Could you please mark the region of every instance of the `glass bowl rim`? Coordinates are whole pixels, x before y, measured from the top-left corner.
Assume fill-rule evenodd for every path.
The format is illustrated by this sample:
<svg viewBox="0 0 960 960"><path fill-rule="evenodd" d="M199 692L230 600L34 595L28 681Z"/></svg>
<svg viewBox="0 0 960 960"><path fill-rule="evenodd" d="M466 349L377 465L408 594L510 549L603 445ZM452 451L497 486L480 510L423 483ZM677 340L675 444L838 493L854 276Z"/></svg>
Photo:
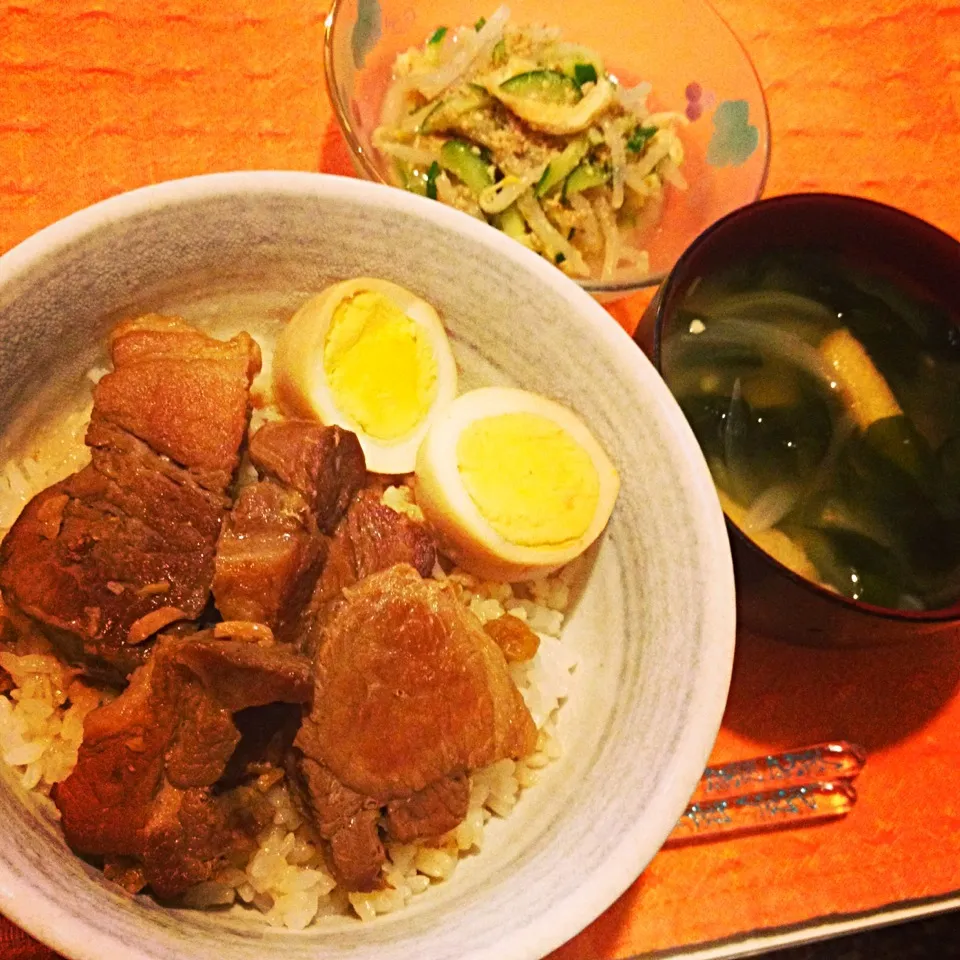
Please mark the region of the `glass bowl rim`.
<svg viewBox="0 0 960 960"><path fill-rule="evenodd" d="M346 0L332 0L324 25L323 56L326 87L341 131L351 151L351 158L359 164L367 178L392 187L397 185L388 182L370 160L356 133L348 110L339 95L334 64L333 35L336 19ZM687 0L702 5L718 21L721 28L733 40L755 81L762 110L762 122L765 133L763 153L763 164L753 200L741 206L746 206L762 197L769 175L771 156L770 117L765 90L755 65L744 43L709 0ZM570 278L592 296L627 296L641 290L659 286L670 275L680 258L670 268L641 278L615 281L598 281ZM709 230L718 221L714 221L690 241L684 251L692 245L704 231ZM728 216L740 207L723 216Z"/></svg>

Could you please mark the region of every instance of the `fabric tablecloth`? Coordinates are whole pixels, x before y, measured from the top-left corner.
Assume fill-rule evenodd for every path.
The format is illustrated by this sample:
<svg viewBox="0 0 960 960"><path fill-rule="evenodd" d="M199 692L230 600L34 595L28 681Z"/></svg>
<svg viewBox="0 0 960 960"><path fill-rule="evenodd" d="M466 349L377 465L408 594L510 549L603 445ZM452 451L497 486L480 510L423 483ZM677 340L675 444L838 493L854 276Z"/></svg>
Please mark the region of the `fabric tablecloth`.
<svg viewBox="0 0 960 960"><path fill-rule="evenodd" d="M865 745L870 760L858 784L860 799L852 815L829 825L661 852L628 892L598 920L556 954L557 960L608 960L743 936L751 932L815 922L818 918L856 914L960 891L960 636L884 651L831 652L792 648L774 639L740 634L729 705L713 756L719 762L838 737ZM127 189L190 174L240 169L287 169L353 172L324 88L321 57L325 4L302 0L157 0L18 0L0 4L0 252L71 211ZM819 190L853 193L892 203L960 236L960 3L901 0L716 0L716 5L749 50L766 92L771 122L772 159L766 194ZM0 918L0 955L6 960L49 960L51 953ZM610 306L611 315L630 331L649 297L640 295Z"/></svg>

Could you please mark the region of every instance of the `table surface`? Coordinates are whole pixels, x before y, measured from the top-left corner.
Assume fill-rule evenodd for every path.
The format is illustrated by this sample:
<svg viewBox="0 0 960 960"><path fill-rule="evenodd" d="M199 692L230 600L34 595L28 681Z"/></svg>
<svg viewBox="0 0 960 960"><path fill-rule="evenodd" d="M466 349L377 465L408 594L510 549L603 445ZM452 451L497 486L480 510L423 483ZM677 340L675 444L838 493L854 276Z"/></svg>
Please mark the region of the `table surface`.
<svg viewBox="0 0 960 960"><path fill-rule="evenodd" d="M617 960L639 954L736 942L757 932L813 928L825 918L862 918L895 905L931 903L960 891L960 663L956 636L885 651L826 652L801 649L741 633L738 644L731 695L713 759L721 762L839 737L861 743L870 755L854 812L844 820L818 827L661 852L623 897L583 933L558 951L553 960ZM0 4L0 252L72 211L124 190L179 176L232 169L291 169L351 173L349 158L325 94L320 59L325 4L302 0L162 0L141 4L114 0L19 0ZM716 0L716 5L751 53L768 99L773 150L766 194L818 190L853 193L892 203L960 236L960 2L902 0ZM0 927L0 955L37 960L51 955L7 924ZM647 299L641 295L611 306L612 316L632 330Z"/></svg>

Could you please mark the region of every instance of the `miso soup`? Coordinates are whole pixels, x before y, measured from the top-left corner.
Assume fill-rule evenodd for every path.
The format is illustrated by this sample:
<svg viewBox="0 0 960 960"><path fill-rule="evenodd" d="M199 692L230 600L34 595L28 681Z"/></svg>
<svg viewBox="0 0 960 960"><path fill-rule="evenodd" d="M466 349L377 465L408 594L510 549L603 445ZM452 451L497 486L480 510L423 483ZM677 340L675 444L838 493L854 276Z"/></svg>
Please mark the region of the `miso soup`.
<svg viewBox="0 0 960 960"><path fill-rule="evenodd" d="M960 601L960 332L958 318L885 278L817 252L773 251L691 283L661 347L661 369L700 441L728 516L751 539L788 568L850 598L888 608L919 610L948 607Z"/></svg>

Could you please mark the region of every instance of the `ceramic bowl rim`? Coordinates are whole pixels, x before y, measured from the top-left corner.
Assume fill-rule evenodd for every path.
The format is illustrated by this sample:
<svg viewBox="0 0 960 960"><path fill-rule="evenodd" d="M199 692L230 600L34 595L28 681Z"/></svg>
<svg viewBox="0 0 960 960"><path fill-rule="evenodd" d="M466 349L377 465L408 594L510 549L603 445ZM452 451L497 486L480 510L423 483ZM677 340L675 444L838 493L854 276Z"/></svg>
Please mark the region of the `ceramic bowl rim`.
<svg viewBox="0 0 960 960"><path fill-rule="evenodd" d="M680 736L676 752L666 761L662 783L649 805L646 818L634 824L602 871L587 876L573 910L568 902L559 903L514 934L499 957L538 958L573 937L616 900L638 876L661 847L688 800L708 758L721 724L732 669L735 631L735 605L732 561L723 515L704 459L679 407L652 366L608 313L576 284L530 250L460 212L390 187L357 179L326 174L284 171L240 171L196 176L150 185L109 198L53 223L0 256L0 296L46 260L57 257L70 246L130 217L223 196L285 195L352 202L414 216L491 249L496 257L513 261L538 281L562 292L590 338L601 349L631 356L631 372L672 436L671 457L688 468L691 496L686 505L698 530L697 557L704 575L701 599L703 613L698 668L689 679L691 700L696 706ZM105 955L122 960L141 960L152 955L100 932L57 902L18 896L17 878L0 856L0 909L10 920L66 956L84 960L101 960Z"/></svg>

